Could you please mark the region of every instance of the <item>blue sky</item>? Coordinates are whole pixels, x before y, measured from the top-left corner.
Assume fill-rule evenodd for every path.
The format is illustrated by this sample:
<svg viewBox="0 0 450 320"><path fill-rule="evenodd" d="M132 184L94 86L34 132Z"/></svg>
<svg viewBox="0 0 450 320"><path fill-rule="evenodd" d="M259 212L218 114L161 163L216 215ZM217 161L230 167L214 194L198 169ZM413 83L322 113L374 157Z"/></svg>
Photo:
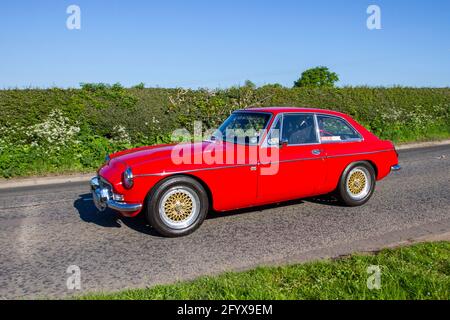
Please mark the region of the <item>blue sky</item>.
<svg viewBox="0 0 450 320"><path fill-rule="evenodd" d="M241 84L248 78L257 84L276 83L291 86L303 70L318 65L325 65L340 75L339 85L360 85L450 86L450 0L419 1L393 0L382 1L348 0L311 1L289 0L163 0L159 1L53 0L27 1L17 0L0 3L0 88L19 87L77 87L82 82L121 83L128 86L143 82L148 86L175 87L225 87ZM381 30L370 30L366 28L367 8L371 3L381 7ZM71 3L81 7L81 30L66 29L67 8Z"/></svg>

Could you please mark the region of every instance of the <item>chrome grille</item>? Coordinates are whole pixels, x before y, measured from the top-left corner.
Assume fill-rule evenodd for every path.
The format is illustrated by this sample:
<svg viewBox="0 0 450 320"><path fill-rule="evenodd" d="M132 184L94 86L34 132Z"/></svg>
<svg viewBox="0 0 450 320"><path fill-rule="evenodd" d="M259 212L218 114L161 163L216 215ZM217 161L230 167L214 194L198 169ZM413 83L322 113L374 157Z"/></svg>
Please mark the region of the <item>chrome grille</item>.
<svg viewBox="0 0 450 320"><path fill-rule="evenodd" d="M111 184L102 177L98 177L100 178L99 180L100 188L105 188L107 189L110 196L112 199L113 193L113 188Z"/></svg>

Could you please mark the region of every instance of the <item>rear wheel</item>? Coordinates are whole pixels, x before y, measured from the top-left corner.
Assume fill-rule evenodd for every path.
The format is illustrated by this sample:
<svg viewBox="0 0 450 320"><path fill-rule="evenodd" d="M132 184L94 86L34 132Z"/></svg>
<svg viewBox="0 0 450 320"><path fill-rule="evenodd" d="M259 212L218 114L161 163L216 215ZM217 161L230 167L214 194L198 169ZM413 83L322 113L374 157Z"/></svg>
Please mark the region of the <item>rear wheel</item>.
<svg viewBox="0 0 450 320"><path fill-rule="evenodd" d="M344 171L341 177L338 188L338 194L341 200L345 205L352 206L360 206L367 202L371 197L374 191L376 183L375 171L371 164L367 162L357 162L349 165Z"/></svg>
<svg viewBox="0 0 450 320"><path fill-rule="evenodd" d="M189 177L181 176L167 179L157 185L151 193L148 199L146 215L148 222L161 234L165 236L172 237L187 235L195 230L201 225L205 218L208 211L208 197L202 185L197 181Z"/></svg>

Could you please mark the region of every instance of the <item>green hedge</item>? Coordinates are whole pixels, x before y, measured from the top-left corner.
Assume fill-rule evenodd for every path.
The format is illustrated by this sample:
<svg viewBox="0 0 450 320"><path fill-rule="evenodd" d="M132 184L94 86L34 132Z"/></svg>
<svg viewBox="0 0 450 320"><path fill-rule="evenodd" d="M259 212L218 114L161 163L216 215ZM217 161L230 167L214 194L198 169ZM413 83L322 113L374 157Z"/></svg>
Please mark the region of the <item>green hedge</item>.
<svg viewBox="0 0 450 320"><path fill-rule="evenodd" d="M450 136L450 88L405 88L401 87L387 88L351 87L323 89L284 88L276 85L270 85L258 88L244 87L219 90L195 90L152 88L125 89L119 85L87 84L80 89L52 89L0 90L0 176L6 177L48 173L92 170L100 164L107 152L135 146L169 142L172 131L181 127L192 131L194 120L203 121L205 127L215 127L233 110L250 106L293 106L316 107L341 111L349 114L380 137L398 142L436 139Z"/></svg>

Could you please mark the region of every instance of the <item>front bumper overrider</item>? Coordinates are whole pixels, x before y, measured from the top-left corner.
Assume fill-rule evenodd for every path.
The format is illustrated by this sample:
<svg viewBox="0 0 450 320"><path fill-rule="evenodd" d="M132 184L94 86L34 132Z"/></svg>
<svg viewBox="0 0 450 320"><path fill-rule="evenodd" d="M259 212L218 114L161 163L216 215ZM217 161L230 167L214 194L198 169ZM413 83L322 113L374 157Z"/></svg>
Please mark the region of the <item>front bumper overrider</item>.
<svg viewBox="0 0 450 320"><path fill-rule="evenodd" d="M138 211L142 209L142 204L132 204L124 202L122 196L114 193L111 186L100 178L101 177L96 176L91 179L90 183L93 201L98 210L103 211L107 208L122 212L134 212Z"/></svg>

